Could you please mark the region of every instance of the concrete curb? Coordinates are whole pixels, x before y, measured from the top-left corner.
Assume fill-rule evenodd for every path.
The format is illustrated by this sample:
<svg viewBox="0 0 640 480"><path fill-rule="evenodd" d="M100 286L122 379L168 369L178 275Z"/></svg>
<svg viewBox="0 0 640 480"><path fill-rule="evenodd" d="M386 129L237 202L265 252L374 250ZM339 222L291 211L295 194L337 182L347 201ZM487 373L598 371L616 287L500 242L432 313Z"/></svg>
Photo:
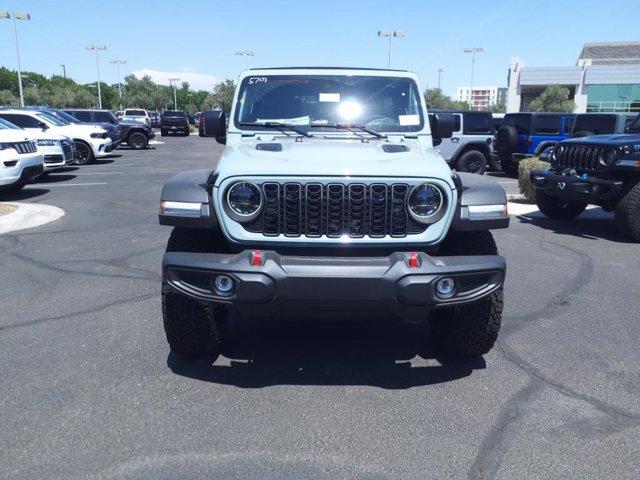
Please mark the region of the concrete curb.
<svg viewBox="0 0 640 480"><path fill-rule="evenodd" d="M65 215L65 211L57 207L53 206L38 204L11 202L3 202L18 207L15 211L6 215L0 216L0 234L3 234L19 230L37 227L57 220Z"/></svg>

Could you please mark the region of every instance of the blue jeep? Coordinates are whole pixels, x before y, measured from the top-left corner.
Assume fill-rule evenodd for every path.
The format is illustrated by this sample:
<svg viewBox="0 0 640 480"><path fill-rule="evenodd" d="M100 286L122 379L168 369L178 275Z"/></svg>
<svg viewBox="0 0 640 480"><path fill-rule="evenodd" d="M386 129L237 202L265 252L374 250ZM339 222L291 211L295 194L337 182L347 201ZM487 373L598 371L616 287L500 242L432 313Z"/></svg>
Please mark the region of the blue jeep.
<svg viewBox="0 0 640 480"><path fill-rule="evenodd" d="M571 113L549 113L533 112L531 113L513 113L505 115L500 128L496 131L494 146L499 159L502 170L509 176L514 177L518 175L518 164L521 159L538 155L546 148L571 137L576 115Z"/></svg>

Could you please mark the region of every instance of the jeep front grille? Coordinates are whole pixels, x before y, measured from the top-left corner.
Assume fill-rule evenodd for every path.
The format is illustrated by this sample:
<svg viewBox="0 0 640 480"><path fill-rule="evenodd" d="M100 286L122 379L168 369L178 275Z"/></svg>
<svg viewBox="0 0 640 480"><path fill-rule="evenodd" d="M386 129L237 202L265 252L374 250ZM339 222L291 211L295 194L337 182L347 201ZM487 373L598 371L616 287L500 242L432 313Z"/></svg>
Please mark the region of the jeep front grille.
<svg viewBox="0 0 640 480"><path fill-rule="evenodd" d="M557 156L556 161L559 168L572 168L578 171L593 172L597 172L600 165L604 165L604 157L609 149L600 146L578 145L572 145L568 146L563 146L561 154Z"/></svg>
<svg viewBox="0 0 640 480"><path fill-rule="evenodd" d="M352 238L361 238L366 236L377 238L388 236L395 237L403 237L409 234L418 234L424 232L428 226L413 221L408 215L406 209L406 199L410 189L409 185L400 183L390 185L378 183L371 184L355 183L348 184L336 183L282 183L268 182L261 185L264 201L262 213L256 220L242 225L246 230L268 236L283 235L293 237L319 237L324 235L331 238L338 238L345 235Z"/></svg>

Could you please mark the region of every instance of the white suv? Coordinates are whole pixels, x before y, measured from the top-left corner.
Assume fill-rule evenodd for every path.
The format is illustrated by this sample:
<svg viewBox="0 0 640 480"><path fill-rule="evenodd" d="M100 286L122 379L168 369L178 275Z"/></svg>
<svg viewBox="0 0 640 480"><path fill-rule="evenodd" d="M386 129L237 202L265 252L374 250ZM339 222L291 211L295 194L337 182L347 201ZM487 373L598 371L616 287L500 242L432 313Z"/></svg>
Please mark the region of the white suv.
<svg viewBox="0 0 640 480"><path fill-rule="evenodd" d="M20 189L28 182L36 178L43 173L43 159L42 154L38 151L37 146L35 141L28 139L24 131L10 128L0 123L0 191L16 191Z"/></svg>
<svg viewBox="0 0 640 480"><path fill-rule="evenodd" d="M108 132L102 128L94 125L70 124L44 111L23 109L6 109L0 111L0 118L21 127L31 134L40 136L44 132L66 136L74 140L76 147L76 153L75 164L85 164L93 162L96 158L105 157L113 148L112 141L108 136Z"/></svg>
<svg viewBox="0 0 640 480"><path fill-rule="evenodd" d="M0 129L11 129L21 131L31 139L35 141L38 147L38 151L42 154L44 163L44 172L46 173L58 170L69 164L72 164L74 160L75 144L73 140L65 136L43 132L37 135L30 135L25 131L19 127L7 121L0 118Z"/></svg>
<svg viewBox="0 0 640 480"><path fill-rule="evenodd" d="M149 116L147 111L143 109L126 109L121 119L129 119L138 122L143 123L149 127L151 127L151 120Z"/></svg>

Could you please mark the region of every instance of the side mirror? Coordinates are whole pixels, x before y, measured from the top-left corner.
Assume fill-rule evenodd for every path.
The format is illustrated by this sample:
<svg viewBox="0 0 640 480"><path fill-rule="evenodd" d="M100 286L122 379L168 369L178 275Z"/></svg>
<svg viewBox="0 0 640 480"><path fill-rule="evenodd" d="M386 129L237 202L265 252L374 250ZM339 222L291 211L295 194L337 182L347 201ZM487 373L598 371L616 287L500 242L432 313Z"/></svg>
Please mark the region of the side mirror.
<svg viewBox="0 0 640 480"><path fill-rule="evenodd" d="M443 138L451 138L454 130L454 118L453 114L447 113L435 113L433 114L429 114L429 118L432 138L434 139L434 146L440 143Z"/></svg>
<svg viewBox="0 0 640 480"><path fill-rule="evenodd" d="M49 128L47 124L43 122L39 122L38 124L39 128L40 128L44 131L45 131Z"/></svg>
<svg viewBox="0 0 640 480"><path fill-rule="evenodd" d="M226 116L224 112L220 110L211 110L202 112L201 122L203 125L203 134L207 137L214 137L218 143L225 144L226 142Z"/></svg>

